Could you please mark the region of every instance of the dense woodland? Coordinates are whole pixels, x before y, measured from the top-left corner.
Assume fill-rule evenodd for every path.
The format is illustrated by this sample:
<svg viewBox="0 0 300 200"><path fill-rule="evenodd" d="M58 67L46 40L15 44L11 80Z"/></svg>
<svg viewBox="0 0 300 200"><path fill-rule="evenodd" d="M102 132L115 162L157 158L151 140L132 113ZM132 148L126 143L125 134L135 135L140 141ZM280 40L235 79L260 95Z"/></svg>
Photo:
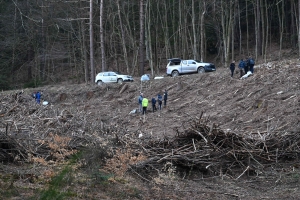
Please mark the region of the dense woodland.
<svg viewBox="0 0 300 200"><path fill-rule="evenodd" d="M166 59L173 57L188 58L217 63L217 67L226 67L231 60L251 56L260 61L266 61L270 59L268 53L274 43L279 47L277 58L282 58L282 49L291 49L296 55L300 53L299 42L300 0L172 0L97 0L92 1L80 0L0 0L0 7L0 60L0 89L4 90L25 87L33 87L49 83L57 83L71 79L77 82L93 82L96 73L106 70L113 70L136 76L146 73L156 74L165 72Z"/></svg>

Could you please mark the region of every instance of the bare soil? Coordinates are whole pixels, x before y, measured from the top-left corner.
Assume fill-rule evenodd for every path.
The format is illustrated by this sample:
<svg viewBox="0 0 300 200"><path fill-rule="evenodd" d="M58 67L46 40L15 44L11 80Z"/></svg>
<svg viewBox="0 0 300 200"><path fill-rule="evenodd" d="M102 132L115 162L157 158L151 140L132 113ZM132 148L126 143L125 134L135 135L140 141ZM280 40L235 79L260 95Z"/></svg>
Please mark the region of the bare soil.
<svg viewBox="0 0 300 200"><path fill-rule="evenodd" d="M228 173L221 172L206 173L199 169L189 169L166 162L157 168L157 173L146 174L147 168L140 170L133 170L131 166L148 159L143 147L151 141L169 141L188 128L187 122L203 118L208 126L216 127L225 133L231 133L248 138L267 138L273 135L300 135L300 61L295 59L260 64L255 66L255 74L241 81L238 69L231 79L229 69L221 68L212 73L185 75L173 78L166 77L141 84L137 76L133 83L94 85L51 85L39 88L4 92L0 94L1 103L0 108L0 133L4 135L0 144L3 152L9 148L4 141L14 142L14 147L18 149L26 148L18 154L12 150L11 154L2 153L0 157L3 163L0 168L2 188L14 188L17 192L9 198L14 199L28 199L33 197L36 190L46 188L49 181L66 162L67 158L83 146L108 148L108 154L95 150L90 157L85 157L85 163L78 164L75 171L77 175L70 187L77 192L76 197L67 199L263 199L300 199L299 185L300 181L299 147L296 148L295 157L270 163L261 168L256 168L250 173L246 170L246 166L240 166L239 170ZM160 111L152 112L150 102L146 116L130 112L138 108L138 96L141 91L149 101L159 93L163 94L164 90L168 91L167 105ZM115 175L105 185L91 183L92 178L88 178L89 169L98 164L103 166L96 169ZM30 94L37 90L42 91L44 101L50 102L45 106L36 104ZM126 142L126 137L136 141L134 146ZM4 181L5 177L10 177L11 182ZM7 175L14 174L16 178ZM140 144L140 149L135 144Z"/></svg>

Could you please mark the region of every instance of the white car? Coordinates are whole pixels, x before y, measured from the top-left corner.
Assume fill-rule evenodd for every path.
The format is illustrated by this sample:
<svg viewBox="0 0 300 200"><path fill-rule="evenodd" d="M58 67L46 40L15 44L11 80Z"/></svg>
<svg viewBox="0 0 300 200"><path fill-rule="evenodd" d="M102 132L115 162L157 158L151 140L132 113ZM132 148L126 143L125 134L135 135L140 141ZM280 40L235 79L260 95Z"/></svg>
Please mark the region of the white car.
<svg viewBox="0 0 300 200"><path fill-rule="evenodd" d="M107 71L109 72L104 72L98 73L95 79L95 83L98 85L101 85L103 83L117 83L128 82L132 82L133 80L132 76L119 74L119 73L111 71Z"/></svg>
<svg viewBox="0 0 300 200"><path fill-rule="evenodd" d="M171 58L173 59L168 59L168 64L166 68L166 74L173 77L176 76L178 76L182 74L196 73L200 73L216 71L216 68L214 64L212 63L206 63L196 60L184 60L177 58Z"/></svg>

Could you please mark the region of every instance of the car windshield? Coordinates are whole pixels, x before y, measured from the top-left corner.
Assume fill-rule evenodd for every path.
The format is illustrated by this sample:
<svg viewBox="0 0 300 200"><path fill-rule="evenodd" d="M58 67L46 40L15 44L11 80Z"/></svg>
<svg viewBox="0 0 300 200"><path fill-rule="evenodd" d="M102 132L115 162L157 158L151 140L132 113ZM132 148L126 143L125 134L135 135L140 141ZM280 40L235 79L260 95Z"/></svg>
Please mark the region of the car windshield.
<svg viewBox="0 0 300 200"><path fill-rule="evenodd" d="M202 62L198 60L194 60L198 63L202 63Z"/></svg>

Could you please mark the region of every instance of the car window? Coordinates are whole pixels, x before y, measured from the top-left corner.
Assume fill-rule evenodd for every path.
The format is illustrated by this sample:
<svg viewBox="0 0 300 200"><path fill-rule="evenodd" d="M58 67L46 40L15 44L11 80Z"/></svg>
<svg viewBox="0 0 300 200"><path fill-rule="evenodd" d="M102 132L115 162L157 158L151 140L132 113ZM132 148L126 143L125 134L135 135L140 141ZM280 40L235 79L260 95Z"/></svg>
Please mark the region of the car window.
<svg viewBox="0 0 300 200"><path fill-rule="evenodd" d="M109 76L109 74L110 73L107 72L103 73L103 76Z"/></svg>
<svg viewBox="0 0 300 200"><path fill-rule="evenodd" d="M114 72L111 72L110 71L109 76L116 76L118 74Z"/></svg>
<svg viewBox="0 0 300 200"><path fill-rule="evenodd" d="M194 61L188 61L188 64L196 64L196 62Z"/></svg>
<svg viewBox="0 0 300 200"><path fill-rule="evenodd" d="M184 61L181 63L186 64L187 64L187 61Z"/></svg>
<svg viewBox="0 0 300 200"><path fill-rule="evenodd" d="M198 63L200 63L202 62L198 60L194 60Z"/></svg>

